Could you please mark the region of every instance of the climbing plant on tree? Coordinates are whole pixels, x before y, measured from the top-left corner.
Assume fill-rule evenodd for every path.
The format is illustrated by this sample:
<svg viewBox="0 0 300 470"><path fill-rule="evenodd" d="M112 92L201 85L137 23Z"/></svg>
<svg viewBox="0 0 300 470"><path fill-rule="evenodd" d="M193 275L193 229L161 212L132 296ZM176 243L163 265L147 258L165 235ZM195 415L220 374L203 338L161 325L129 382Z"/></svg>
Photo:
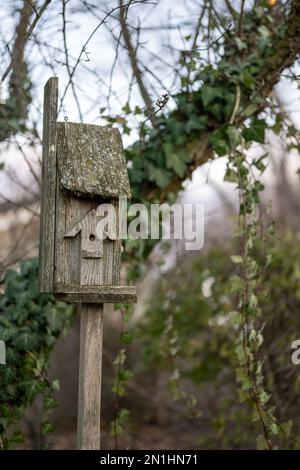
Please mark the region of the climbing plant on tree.
<svg viewBox="0 0 300 470"><path fill-rule="evenodd" d="M294 136L290 143L299 149L296 129L276 111L276 104L270 93L275 84L279 81L282 71L293 64L299 52L297 16L300 11L300 2L285 2L272 9L273 3L256 2L253 9L237 13L232 9L234 26L226 31L222 45L216 41L212 46L216 59L213 64L205 64L201 59L201 53L195 48L185 52L179 60L185 72L181 75L181 91L173 96L176 108L170 113L161 115L156 121L154 129L146 129L142 123L143 140L127 150L127 158L132 164L129 170L135 198L144 202L149 200L157 202L174 197L185 178L190 176L193 169L214 156L230 156L226 177L232 181L236 181L240 196L240 217L239 221L240 253L231 259L240 267L240 272L233 277L232 287L238 294L237 310L235 320L239 328L236 348L237 360L237 378L241 385L241 399L253 406L254 420L259 423L261 431L257 438L258 449L268 449L277 448L272 439L278 435L289 436L292 422L279 423L273 406L270 400L271 396L264 388L263 358L258 354L263 341L263 324L259 319L261 312L259 301L266 293L260 285L259 259L264 255L266 266L269 261L268 253L262 253L263 240L260 235L259 224L262 224L260 206L260 193L264 187L258 178L253 176L253 169L263 173L265 165L262 157L248 163L245 151L253 142L264 143L266 129L289 136ZM277 23L281 13L287 18L286 22ZM144 244L145 256L150 248ZM129 128L125 119L125 132ZM130 109L126 106L125 110L129 115ZM172 339L177 338L175 330Z"/></svg>

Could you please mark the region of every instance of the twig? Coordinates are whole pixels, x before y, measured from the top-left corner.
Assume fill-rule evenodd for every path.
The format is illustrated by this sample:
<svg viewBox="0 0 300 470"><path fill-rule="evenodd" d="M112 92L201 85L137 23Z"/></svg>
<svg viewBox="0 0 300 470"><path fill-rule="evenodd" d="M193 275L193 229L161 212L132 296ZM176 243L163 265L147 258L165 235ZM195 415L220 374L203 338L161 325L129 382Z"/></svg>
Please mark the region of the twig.
<svg viewBox="0 0 300 470"><path fill-rule="evenodd" d="M132 43L131 38L126 22L126 17L129 4L126 8L122 0L119 1L120 15L120 19L121 29L126 47L128 52L132 69L133 72L137 81L138 86L148 112L149 119L154 127L156 124L156 119L152 101L147 89L144 83L142 76L142 72L139 67L136 54L136 49Z"/></svg>
<svg viewBox="0 0 300 470"><path fill-rule="evenodd" d="M237 84L236 89L236 95L234 107L230 118L229 123L231 125L233 124L240 104L241 92L239 84Z"/></svg>
<svg viewBox="0 0 300 470"><path fill-rule="evenodd" d="M78 97L76 91L74 83L71 76L71 69L69 61L69 56L67 43L66 26L67 21L66 20L66 5L67 1L66 0L62 0L62 15L63 27L62 25L63 40L65 56L67 72L68 72L75 101L77 106L79 117L81 122L83 122L83 118L82 114Z"/></svg>
<svg viewBox="0 0 300 470"><path fill-rule="evenodd" d="M51 3L51 0L45 0L45 1L37 13L24 38L24 43L27 43L26 42L31 35L39 20L49 4ZM10 64L9 64L1 78L1 84L6 79L12 69L13 69L18 51L18 49L16 49L12 57Z"/></svg>
<svg viewBox="0 0 300 470"><path fill-rule="evenodd" d="M75 63L71 72L68 83L67 84L61 99L60 102L59 111L60 111L65 97L75 73L76 70L81 60L83 54L86 53L86 49L89 43L97 31L114 12L120 9L120 7L118 6L112 9L107 13L90 34L87 39L83 45ZM142 0L134 0L123 6L125 7L130 6L137 4L144 3L146 3Z"/></svg>

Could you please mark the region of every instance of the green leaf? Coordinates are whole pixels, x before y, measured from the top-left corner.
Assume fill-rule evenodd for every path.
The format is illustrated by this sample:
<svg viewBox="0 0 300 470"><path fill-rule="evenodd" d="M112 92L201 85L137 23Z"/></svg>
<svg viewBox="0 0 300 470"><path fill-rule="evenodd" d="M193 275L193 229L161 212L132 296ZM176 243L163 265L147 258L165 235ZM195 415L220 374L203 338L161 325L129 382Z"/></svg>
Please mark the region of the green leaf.
<svg viewBox="0 0 300 470"><path fill-rule="evenodd" d="M256 119L251 123L250 127L244 129L242 133L243 136L246 141L253 141L258 142L263 144L265 140L265 131L267 127L266 121L262 120Z"/></svg>
<svg viewBox="0 0 300 470"><path fill-rule="evenodd" d="M246 106L246 107L242 113L242 115L246 117L246 118L252 116L257 110L257 104L251 103L250 104Z"/></svg>
<svg viewBox="0 0 300 470"><path fill-rule="evenodd" d="M122 109L127 115L131 113L131 109L129 103L126 103L122 108Z"/></svg>
<svg viewBox="0 0 300 470"><path fill-rule="evenodd" d="M269 448L268 444L265 437L262 435L258 435L256 439L257 450L268 450Z"/></svg>
<svg viewBox="0 0 300 470"><path fill-rule="evenodd" d="M13 338L12 344L17 347L21 350L25 351L29 351L35 347L38 344L39 340L38 336L34 333L33 333L29 330L25 329L27 330L18 333L14 339Z"/></svg>
<svg viewBox="0 0 300 470"><path fill-rule="evenodd" d="M238 184L238 176L235 171L229 168L227 168L226 173L225 173L223 181L227 182L234 183Z"/></svg>
<svg viewBox="0 0 300 470"><path fill-rule="evenodd" d="M50 422L47 421L47 422L42 423L41 430L42 430L42 434L45 435L46 435L54 431L54 425Z"/></svg>
<svg viewBox="0 0 300 470"><path fill-rule="evenodd" d="M238 358L238 360L241 365L245 364L247 359L245 351L242 345L241 346L240 344L236 346L235 351L236 354Z"/></svg>
<svg viewBox="0 0 300 470"><path fill-rule="evenodd" d="M278 427L277 423L273 422L274 423L271 423L269 427L269 431L270 435L278 435L279 431L279 427Z"/></svg>
<svg viewBox="0 0 300 470"><path fill-rule="evenodd" d="M242 290L243 288L243 282L241 278L239 276L235 275L231 277L231 292L238 292Z"/></svg>
<svg viewBox="0 0 300 470"><path fill-rule="evenodd" d="M53 398L50 396L46 396L45 398L44 396L43 409L46 412L48 412L52 410L58 405L58 401Z"/></svg>
<svg viewBox="0 0 300 470"><path fill-rule="evenodd" d="M220 87L213 87L206 85L204 85L201 89L201 95L202 101L204 106L206 106L210 103L216 98L222 98L224 94L224 89Z"/></svg>
<svg viewBox="0 0 300 470"><path fill-rule="evenodd" d="M267 392L263 390L259 396L260 401L262 405L264 405L268 403L271 397L271 395L267 393Z"/></svg>
<svg viewBox="0 0 300 470"><path fill-rule="evenodd" d="M155 182L159 188L164 189L166 188L170 181L170 176L171 176L169 172L161 168L156 167L152 164L148 162L147 166L149 174L149 178L150 180Z"/></svg>
<svg viewBox="0 0 300 470"><path fill-rule="evenodd" d="M120 366L124 365L124 364L126 360L126 350L124 349L120 349L118 353L116 358L113 362L114 365L119 367Z"/></svg>
<svg viewBox="0 0 300 470"><path fill-rule="evenodd" d="M242 320L242 318L240 312L236 311L231 311L229 315L230 315L230 320L228 321L232 324L241 324Z"/></svg>
<svg viewBox="0 0 300 470"><path fill-rule="evenodd" d="M263 155L263 156L253 162L254 166L261 172L265 172L264 171L266 168L266 166L263 161L265 159L266 155Z"/></svg>
<svg viewBox="0 0 300 470"><path fill-rule="evenodd" d="M118 417L119 423L122 425L124 425L129 418L130 414L130 411L128 409L122 408L124 409L121 409Z"/></svg>
<svg viewBox="0 0 300 470"><path fill-rule="evenodd" d="M293 423L293 421L291 420L285 422L280 424L280 428L286 437L289 437L290 434L292 429Z"/></svg>
<svg viewBox="0 0 300 470"><path fill-rule="evenodd" d="M24 437L21 431L20 430L16 430L18 431L15 431L11 439L12 442L15 443L22 443L24 441Z"/></svg>
<svg viewBox="0 0 300 470"><path fill-rule="evenodd" d="M213 146L214 151L220 156L223 156L228 154L230 149L229 148L228 136L226 134L226 129L221 128L216 130L211 133L209 139Z"/></svg>
<svg viewBox="0 0 300 470"><path fill-rule="evenodd" d="M241 143L241 134L239 130L235 127L230 125L226 129L226 133L228 137L229 142L232 149L235 150L237 146Z"/></svg>
<svg viewBox="0 0 300 470"><path fill-rule="evenodd" d="M52 390L55 391L59 391L60 389L60 384L58 379L56 379L52 381Z"/></svg>
<svg viewBox="0 0 300 470"><path fill-rule="evenodd" d="M120 337L120 342L124 344L131 344L133 339L133 335L130 333L126 331L122 333Z"/></svg>
<svg viewBox="0 0 300 470"><path fill-rule="evenodd" d="M51 332L59 331L59 330L61 326L61 314L54 306L49 309L47 317L48 322Z"/></svg>
<svg viewBox="0 0 300 470"><path fill-rule="evenodd" d="M168 169L173 169L176 174L182 178L184 175L186 171L186 163L179 157L181 156L176 153L172 153L167 155L167 159L166 163Z"/></svg>
<svg viewBox="0 0 300 470"><path fill-rule="evenodd" d="M239 51L241 51L247 49L247 44L240 39L239 37L235 37L234 40L236 44Z"/></svg>

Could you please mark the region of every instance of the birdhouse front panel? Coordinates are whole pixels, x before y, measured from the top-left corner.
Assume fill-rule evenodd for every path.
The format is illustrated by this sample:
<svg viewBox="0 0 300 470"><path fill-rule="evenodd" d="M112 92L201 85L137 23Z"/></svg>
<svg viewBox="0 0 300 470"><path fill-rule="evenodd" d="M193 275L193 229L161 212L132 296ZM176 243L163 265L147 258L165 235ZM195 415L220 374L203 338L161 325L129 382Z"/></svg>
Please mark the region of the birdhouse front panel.
<svg viewBox="0 0 300 470"><path fill-rule="evenodd" d="M97 214L97 210L104 202L97 201L75 197L71 197L63 192L60 195L60 202L58 210L58 222L56 236L56 273L55 278L56 290L59 291L61 287L81 285L119 285L120 281L120 266L121 242L117 237L113 239L108 237L104 238L99 237L97 231L97 223L102 218ZM118 202L113 202L116 209L118 209Z"/></svg>
<svg viewBox="0 0 300 470"><path fill-rule="evenodd" d="M117 216L118 208L117 191L128 194L128 187L117 188L116 180L120 166L119 161L115 166L107 163L115 160L110 156L112 146L109 140L112 129L73 123L57 123L57 178L58 182L56 218L55 289L59 291L67 286L76 286L119 285L120 281L120 265L121 243L118 237L118 217L109 217L112 212L101 209L109 205L114 208ZM108 222L105 233L99 233L98 227L104 216ZM102 157L99 151L99 145L102 141ZM109 165L110 177L104 171ZM124 165L123 171L127 169ZM106 153L103 154L103 147Z"/></svg>

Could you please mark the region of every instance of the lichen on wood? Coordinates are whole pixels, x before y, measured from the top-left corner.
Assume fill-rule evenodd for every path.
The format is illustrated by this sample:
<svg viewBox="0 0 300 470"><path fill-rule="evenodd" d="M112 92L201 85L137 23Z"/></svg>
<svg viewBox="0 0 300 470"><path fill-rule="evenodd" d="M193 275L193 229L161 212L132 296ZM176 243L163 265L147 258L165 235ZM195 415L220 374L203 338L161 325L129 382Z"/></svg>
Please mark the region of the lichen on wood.
<svg viewBox="0 0 300 470"><path fill-rule="evenodd" d="M131 195L126 165L120 133L117 129L103 126L73 123L69 122L57 122L57 138L58 142L57 153L57 159L60 183L61 187L79 196L100 196L105 199L116 199L120 197L125 197L130 198Z"/></svg>

